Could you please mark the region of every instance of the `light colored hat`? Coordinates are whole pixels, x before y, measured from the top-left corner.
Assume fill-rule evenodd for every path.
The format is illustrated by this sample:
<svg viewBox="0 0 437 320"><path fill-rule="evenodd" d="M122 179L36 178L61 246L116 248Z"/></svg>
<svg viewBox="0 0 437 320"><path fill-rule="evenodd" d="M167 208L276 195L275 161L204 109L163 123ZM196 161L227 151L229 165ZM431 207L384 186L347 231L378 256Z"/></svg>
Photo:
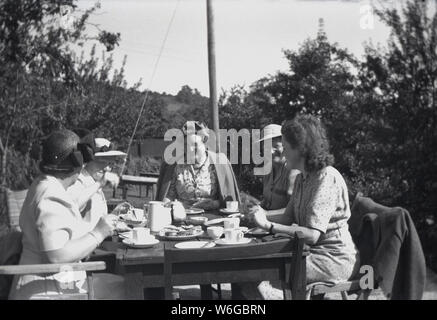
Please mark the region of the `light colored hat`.
<svg viewBox="0 0 437 320"><path fill-rule="evenodd" d="M282 136L281 129L282 128L281 125L275 124L270 124L263 128L263 137L256 142L260 142L269 139L273 139L273 138Z"/></svg>
<svg viewBox="0 0 437 320"><path fill-rule="evenodd" d="M202 137L203 137L203 141L206 142L209 138L209 128L203 122L197 121L192 121L192 120L186 122L183 127L182 130L185 136L193 134L196 134Z"/></svg>
<svg viewBox="0 0 437 320"><path fill-rule="evenodd" d="M108 158L123 157L127 156L127 154L123 152L116 150L111 150L112 146L112 143L108 140L104 138L95 138L95 142L96 150L100 150L94 154L95 157L102 158Z"/></svg>

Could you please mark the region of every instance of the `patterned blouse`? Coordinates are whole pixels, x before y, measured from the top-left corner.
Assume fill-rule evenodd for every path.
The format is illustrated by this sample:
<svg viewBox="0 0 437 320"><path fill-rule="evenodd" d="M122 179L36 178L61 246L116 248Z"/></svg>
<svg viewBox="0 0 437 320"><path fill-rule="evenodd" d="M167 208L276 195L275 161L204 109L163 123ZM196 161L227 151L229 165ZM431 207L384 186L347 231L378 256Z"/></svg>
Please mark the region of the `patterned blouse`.
<svg viewBox="0 0 437 320"><path fill-rule="evenodd" d="M285 213L291 217L292 222L304 227L316 229L322 233L317 245L323 245L330 237L334 231L341 230L343 235L342 240L343 244L354 251L356 250L350 236L347 222L351 215L348 192L346 184L342 176L335 168L329 166L319 171L312 173L307 173L304 177L302 173L296 178L295 185L291 199Z"/></svg>
<svg viewBox="0 0 437 320"><path fill-rule="evenodd" d="M185 207L191 207L193 204L201 199L211 199L215 200L218 199L218 184L215 166L211 164L208 156L206 160L202 165L198 166L189 164L180 164L176 165L175 172L166 197L172 200L177 199L182 202Z"/></svg>

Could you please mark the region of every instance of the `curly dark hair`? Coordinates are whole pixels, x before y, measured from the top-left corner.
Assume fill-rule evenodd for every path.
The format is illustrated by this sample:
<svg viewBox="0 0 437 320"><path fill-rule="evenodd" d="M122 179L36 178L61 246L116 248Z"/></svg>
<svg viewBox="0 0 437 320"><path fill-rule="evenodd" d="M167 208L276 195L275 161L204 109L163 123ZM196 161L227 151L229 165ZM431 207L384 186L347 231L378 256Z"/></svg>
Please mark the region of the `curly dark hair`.
<svg viewBox="0 0 437 320"><path fill-rule="evenodd" d="M293 119L285 122L282 127L282 135L292 148L299 150L305 159L305 169L310 172L317 171L333 164L334 162L334 158L330 151L329 143L325 128L321 122L317 117L310 115L298 115Z"/></svg>

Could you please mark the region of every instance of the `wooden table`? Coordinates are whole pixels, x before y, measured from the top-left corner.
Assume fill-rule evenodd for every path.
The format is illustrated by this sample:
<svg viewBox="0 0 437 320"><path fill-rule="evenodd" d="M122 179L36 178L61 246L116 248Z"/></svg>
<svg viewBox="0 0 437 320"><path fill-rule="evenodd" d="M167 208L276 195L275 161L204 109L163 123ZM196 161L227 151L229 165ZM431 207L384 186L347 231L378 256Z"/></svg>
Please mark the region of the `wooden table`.
<svg viewBox="0 0 437 320"><path fill-rule="evenodd" d="M277 256L267 255L253 259L237 257L231 261L216 261L186 264L186 274L174 277L173 282L175 286L182 285L197 284L201 285L202 299L212 299L211 291L208 289L212 283L228 283L246 281L275 280L279 280L283 278L283 274L278 274L276 263L283 263L283 259L292 257L290 253ZM164 252L165 248L173 247L178 241L161 241L161 242L152 248L142 249L138 249L130 248L121 243L116 244L117 273L125 275L126 290L126 294L129 299L143 299L143 288L163 288L165 283L164 278ZM222 218L225 217L214 212L202 214L210 219ZM262 242L262 240L254 238L253 242Z"/></svg>

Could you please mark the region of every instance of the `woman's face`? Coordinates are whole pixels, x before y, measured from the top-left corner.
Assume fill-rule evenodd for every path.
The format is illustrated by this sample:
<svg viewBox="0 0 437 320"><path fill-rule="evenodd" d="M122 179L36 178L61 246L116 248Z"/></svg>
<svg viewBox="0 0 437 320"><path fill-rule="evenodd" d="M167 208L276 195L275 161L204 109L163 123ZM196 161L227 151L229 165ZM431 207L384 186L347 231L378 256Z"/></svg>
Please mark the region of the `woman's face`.
<svg viewBox="0 0 437 320"><path fill-rule="evenodd" d="M188 149L187 149L191 156L194 156L195 161L197 164L201 163L204 159L206 151L206 146L204 142L203 141L203 137L198 135L189 135L187 138L187 145Z"/></svg>
<svg viewBox="0 0 437 320"><path fill-rule="evenodd" d="M104 169L108 167L110 164L109 162L100 160L93 160L86 165L86 168L88 172L95 180L99 180L103 177L104 171Z"/></svg>
<svg viewBox="0 0 437 320"><path fill-rule="evenodd" d="M272 139L272 156L273 162L282 162L284 156L283 153L284 149L283 147L283 143L281 137L277 137Z"/></svg>
<svg viewBox="0 0 437 320"><path fill-rule="evenodd" d="M283 153L286 159L287 163L287 167L291 169L301 169L302 164L303 162L303 158L299 150L297 149L292 148L291 146L285 138L284 136L282 139L284 149Z"/></svg>

